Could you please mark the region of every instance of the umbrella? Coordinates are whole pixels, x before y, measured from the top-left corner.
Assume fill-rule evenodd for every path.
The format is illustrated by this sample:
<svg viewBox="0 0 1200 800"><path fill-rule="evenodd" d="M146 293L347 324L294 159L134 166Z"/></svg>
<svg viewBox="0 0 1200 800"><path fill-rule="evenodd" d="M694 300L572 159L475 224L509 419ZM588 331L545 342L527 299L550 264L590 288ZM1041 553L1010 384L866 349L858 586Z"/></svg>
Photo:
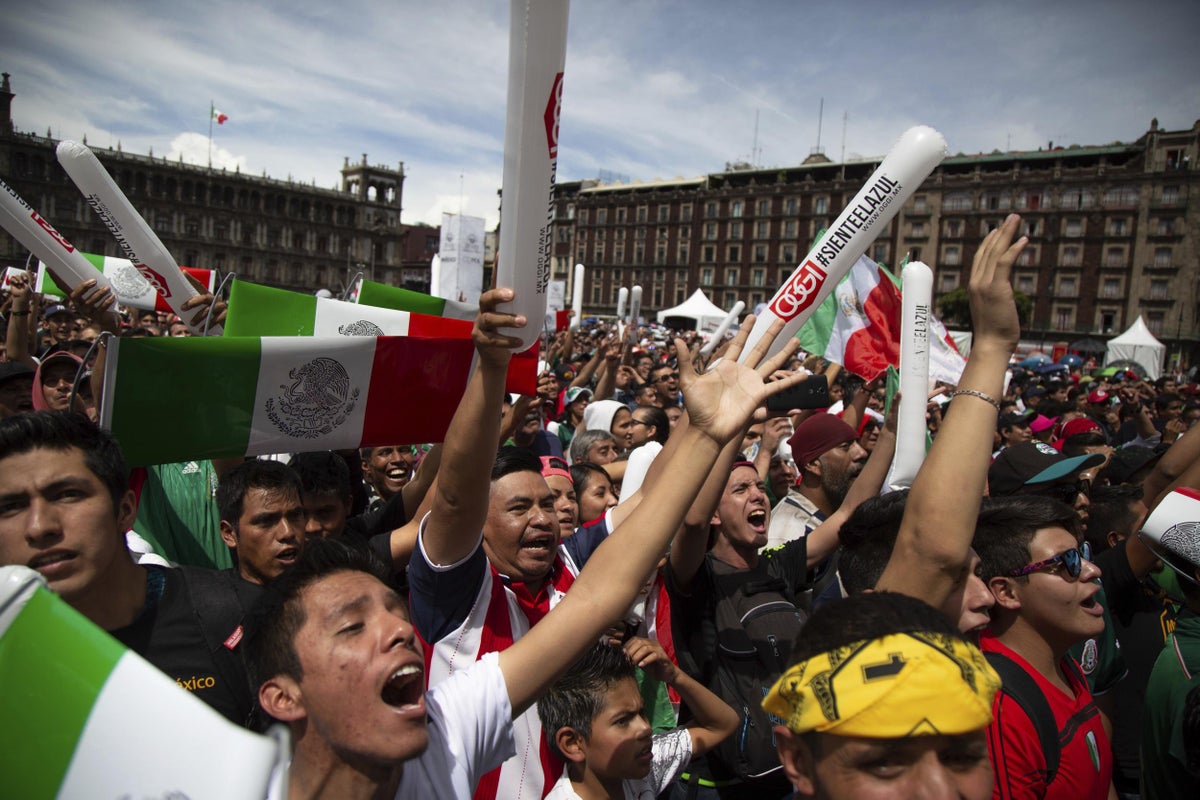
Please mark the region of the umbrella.
<svg viewBox="0 0 1200 800"><path fill-rule="evenodd" d="M1146 376L1146 370L1142 365L1132 360L1126 359L1111 362L1106 366L1106 370L1111 368L1114 372L1109 375L1121 370L1134 373L1139 380L1145 380Z"/></svg>
<svg viewBox="0 0 1200 800"><path fill-rule="evenodd" d="M1023 361L1019 362L1018 366L1026 368L1032 368L1046 364L1051 361L1050 357L1044 353L1036 352L1027 356Z"/></svg>
<svg viewBox="0 0 1200 800"><path fill-rule="evenodd" d="M1070 343L1067 350L1088 353L1102 353L1106 352L1106 343L1100 340L1089 338Z"/></svg>
<svg viewBox="0 0 1200 800"><path fill-rule="evenodd" d="M1068 372L1069 370L1066 364L1043 364L1034 368L1034 371L1039 374L1044 375L1057 372Z"/></svg>
<svg viewBox="0 0 1200 800"><path fill-rule="evenodd" d="M1069 367L1076 367L1082 365L1083 360L1079 355L1068 353L1061 356L1056 363L1060 365L1065 365Z"/></svg>

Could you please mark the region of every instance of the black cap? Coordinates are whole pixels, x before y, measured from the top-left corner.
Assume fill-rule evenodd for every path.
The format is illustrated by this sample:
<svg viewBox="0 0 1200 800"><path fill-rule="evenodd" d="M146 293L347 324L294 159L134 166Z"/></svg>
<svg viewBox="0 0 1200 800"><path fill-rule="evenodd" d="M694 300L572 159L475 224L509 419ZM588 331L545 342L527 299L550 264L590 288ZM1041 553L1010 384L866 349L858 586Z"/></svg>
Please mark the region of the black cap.
<svg viewBox="0 0 1200 800"><path fill-rule="evenodd" d="M1001 430L1015 426L1028 426L1037 414L1036 411L1031 410L1023 413L1018 413L1012 412L999 415L997 425L997 430Z"/></svg>
<svg viewBox="0 0 1200 800"><path fill-rule="evenodd" d="M1051 483L1103 462L1105 456L1099 453L1087 454L1079 456L1066 456L1050 445L1039 441L1020 443L1006 448L1000 452L989 469L988 480L990 493L996 496L1013 495L1025 485Z"/></svg>
<svg viewBox="0 0 1200 800"><path fill-rule="evenodd" d="M1152 466L1165 453L1169 446L1160 446L1153 448L1134 445L1127 445L1114 451L1111 455L1107 464L1100 474L1113 485L1128 483L1134 474L1145 467Z"/></svg>
<svg viewBox="0 0 1200 800"><path fill-rule="evenodd" d="M28 375L32 377L36 371L23 362L4 362L0 364L0 385L8 381L8 380Z"/></svg>

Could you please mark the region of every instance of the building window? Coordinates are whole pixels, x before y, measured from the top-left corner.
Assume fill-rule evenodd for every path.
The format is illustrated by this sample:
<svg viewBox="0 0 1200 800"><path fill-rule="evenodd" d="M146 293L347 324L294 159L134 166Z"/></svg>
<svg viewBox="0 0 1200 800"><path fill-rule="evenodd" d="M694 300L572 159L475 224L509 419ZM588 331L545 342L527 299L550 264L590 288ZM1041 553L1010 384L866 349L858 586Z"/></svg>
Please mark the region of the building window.
<svg viewBox="0 0 1200 800"><path fill-rule="evenodd" d="M717 223L713 222L706 222L704 229L704 238L707 240L713 240L717 239L717 231L718 233Z"/></svg>
<svg viewBox="0 0 1200 800"><path fill-rule="evenodd" d="M689 247L687 242L679 242L677 252L677 257L680 264L687 264L689 261Z"/></svg>
<svg viewBox="0 0 1200 800"><path fill-rule="evenodd" d="M757 201L757 215L762 216L766 216L771 213L770 209L771 201L768 199L761 199Z"/></svg>
<svg viewBox="0 0 1200 800"><path fill-rule="evenodd" d="M1088 188L1071 188L1064 191L1060 198L1060 207L1069 210L1080 210L1092 207L1094 203L1094 193L1092 189Z"/></svg>
<svg viewBox="0 0 1200 800"><path fill-rule="evenodd" d="M719 205L717 201L708 201L705 206L705 216L710 218L718 216L719 210Z"/></svg>
<svg viewBox="0 0 1200 800"><path fill-rule="evenodd" d="M1101 310L1100 315L1100 332L1107 333L1113 332L1116 326L1117 315L1117 311L1113 310Z"/></svg>
<svg viewBox="0 0 1200 800"><path fill-rule="evenodd" d="M1160 336L1164 334L1165 320L1165 313L1158 311L1151 311L1146 313L1145 320L1147 327L1153 334Z"/></svg>
<svg viewBox="0 0 1200 800"><path fill-rule="evenodd" d="M1018 199L1018 206L1023 209L1028 210L1037 210L1041 208L1043 204L1043 193L1040 191L1025 191Z"/></svg>
<svg viewBox="0 0 1200 800"><path fill-rule="evenodd" d="M732 306L736 304L737 300L737 294L734 292L725 292L723 295L723 307L727 309L732 308Z"/></svg>
<svg viewBox="0 0 1200 800"><path fill-rule="evenodd" d="M1156 226L1156 235L1165 236L1171 236L1175 235L1176 229L1176 222L1174 218L1158 218Z"/></svg>
<svg viewBox="0 0 1200 800"><path fill-rule="evenodd" d="M739 218L743 216L744 203L741 199L731 201L730 208L730 217Z"/></svg>
<svg viewBox="0 0 1200 800"><path fill-rule="evenodd" d="M602 225L607 223L607 209L602 208L597 210L597 223Z"/></svg>
<svg viewBox="0 0 1200 800"><path fill-rule="evenodd" d="M659 205L657 208L657 222L664 223L669 221L670 213L670 207L667 205Z"/></svg>
<svg viewBox="0 0 1200 800"><path fill-rule="evenodd" d="M677 284L675 288L675 298L674 303L677 305L682 303L686 299L687 293L687 288L686 284Z"/></svg>
<svg viewBox="0 0 1200 800"><path fill-rule="evenodd" d="M760 263L768 261L767 245L763 244L755 244L753 251L753 260Z"/></svg>
<svg viewBox="0 0 1200 800"><path fill-rule="evenodd" d="M1078 278L1074 276L1061 276L1059 280L1059 286L1058 295L1064 297L1076 297L1078 294Z"/></svg>
<svg viewBox="0 0 1200 800"><path fill-rule="evenodd" d="M1179 202L1180 194L1179 186L1164 186L1161 190L1161 202L1164 204L1174 204Z"/></svg>
<svg viewBox="0 0 1200 800"><path fill-rule="evenodd" d="M1022 266L1034 266L1037 262L1037 255L1038 257L1037 247L1033 245L1027 245L1018 258L1018 264Z"/></svg>
<svg viewBox="0 0 1200 800"><path fill-rule="evenodd" d="M828 195L819 195L814 198L813 207L813 214L824 214L828 213L829 199Z"/></svg>
<svg viewBox="0 0 1200 800"><path fill-rule="evenodd" d="M740 249L740 245L729 245L727 252L727 261L736 262L741 261Z"/></svg>
<svg viewBox="0 0 1200 800"><path fill-rule="evenodd" d="M702 249L702 261L707 262L714 262L716 257L715 250L715 246L711 245L705 245Z"/></svg>
<svg viewBox="0 0 1200 800"><path fill-rule="evenodd" d="M588 209L580 209L578 212L578 223L581 225L586 225L588 222Z"/></svg>
<svg viewBox="0 0 1200 800"><path fill-rule="evenodd" d="M594 259L596 263L603 263L605 256L605 244L602 242L597 242L594 246Z"/></svg>
<svg viewBox="0 0 1200 800"><path fill-rule="evenodd" d="M959 219L949 219L944 222L944 231L946 236L950 238L958 238L962 236L964 227L963 220Z"/></svg>
<svg viewBox="0 0 1200 800"><path fill-rule="evenodd" d="M1060 262L1061 266L1076 267L1081 266L1081 248L1074 245L1064 246L1062 253L1062 257Z"/></svg>
<svg viewBox="0 0 1200 800"><path fill-rule="evenodd" d="M643 244L637 243L639 244L635 244L634 253L634 263L639 265L644 263L645 257L645 249Z"/></svg>
<svg viewBox="0 0 1200 800"><path fill-rule="evenodd" d="M925 226L923 222L911 222L911 236L917 238L925 236Z"/></svg>
<svg viewBox="0 0 1200 800"><path fill-rule="evenodd" d="M1119 186L1108 189L1103 196L1103 205L1110 207L1137 206L1141 194L1136 186Z"/></svg>
<svg viewBox="0 0 1200 800"><path fill-rule="evenodd" d="M1054 309L1054 330L1071 330L1074 326L1074 308L1070 306L1056 306Z"/></svg>
<svg viewBox="0 0 1200 800"><path fill-rule="evenodd" d="M713 285L714 271L713 267L703 267L700 271L700 285L709 286Z"/></svg>
<svg viewBox="0 0 1200 800"><path fill-rule="evenodd" d="M1125 236L1129 235L1129 218L1121 217L1107 219L1108 231L1108 236Z"/></svg>
<svg viewBox="0 0 1200 800"><path fill-rule="evenodd" d="M1124 247L1108 247L1105 253L1104 266L1114 268L1124 267L1126 263L1126 252Z"/></svg>
<svg viewBox="0 0 1200 800"><path fill-rule="evenodd" d="M742 238L743 232L743 226L741 220L733 220L728 223L728 238L733 239L738 239Z"/></svg>
<svg viewBox="0 0 1200 800"><path fill-rule="evenodd" d="M766 220L760 220L755 223L755 238L762 239L770 238L770 222Z"/></svg>
<svg viewBox="0 0 1200 800"><path fill-rule="evenodd" d="M946 245L943 249L942 263L946 265L959 265L961 262L961 248L957 245Z"/></svg>
<svg viewBox="0 0 1200 800"><path fill-rule="evenodd" d="M788 265L794 265L796 262L796 247L792 244L785 244L780 246L780 260Z"/></svg>
<svg viewBox="0 0 1200 800"><path fill-rule="evenodd" d="M725 284L729 286L733 286L738 284L740 279L740 269L736 267L727 267L725 273Z"/></svg>
<svg viewBox="0 0 1200 800"><path fill-rule="evenodd" d="M1172 248L1168 247L1160 247L1155 249L1154 254L1154 267L1170 267L1172 264Z"/></svg>
<svg viewBox="0 0 1200 800"><path fill-rule="evenodd" d="M661 265L665 264L667 260L666 255L666 244L660 244L656 246L655 257L655 264Z"/></svg>
<svg viewBox="0 0 1200 800"><path fill-rule="evenodd" d="M639 223L645 223L648 219L648 207L644 205L637 206L636 212L637 216L636 221Z"/></svg>
<svg viewBox="0 0 1200 800"><path fill-rule="evenodd" d="M1105 278L1102 282L1100 296L1106 299L1115 299L1120 297L1121 282L1119 278Z"/></svg>
<svg viewBox="0 0 1200 800"><path fill-rule="evenodd" d="M687 203L680 206L680 222L690 222L692 219L692 211L693 207L691 203Z"/></svg>
<svg viewBox="0 0 1200 800"><path fill-rule="evenodd" d="M765 282L766 270L761 268L752 269L751 276L751 285L755 287L761 287L765 286Z"/></svg>
<svg viewBox="0 0 1200 800"><path fill-rule="evenodd" d="M966 211L971 210L973 205L971 195L964 192L958 192L945 195L942 206L943 211Z"/></svg>
<svg viewBox="0 0 1200 800"><path fill-rule="evenodd" d="M657 285L653 290L653 308L661 308L663 305L663 289Z"/></svg>
<svg viewBox="0 0 1200 800"><path fill-rule="evenodd" d="M922 194L918 194L913 197L913 213L923 214L928 212L928 205L926 195Z"/></svg>
<svg viewBox="0 0 1200 800"><path fill-rule="evenodd" d="M944 272L940 275L939 290L943 294L951 292L957 288L959 284L959 272Z"/></svg>
<svg viewBox="0 0 1200 800"><path fill-rule="evenodd" d="M920 261L922 257L922 248L918 247L913 247L909 252L909 261Z"/></svg>
<svg viewBox="0 0 1200 800"><path fill-rule="evenodd" d="M1078 237L1083 235L1084 227L1084 220L1080 218L1068 218L1065 223L1064 235L1070 237Z"/></svg>
<svg viewBox="0 0 1200 800"><path fill-rule="evenodd" d="M1152 279L1150 283L1150 288L1149 297L1153 300L1165 300L1169 299L1169 282L1165 279Z"/></svg>
<svg viewBox="0 0 1200 800"><path fill-rule="evenodd" d="M638 226L635 230L635 240L644 240L646 237L646 228L643 226Z"/></svg>
<svg viewBox="0 0 1200 800"><path fill-rule="evenodd" d="M1033 295L1036 290L1036 281L1034 275L1025 274L1017 275L1017 291L1028 296Z"/></svg>
<svg viewBox="0 0 1200 800"><path fill-rule="evenodd" d="M626 221L627 209L623 207L618 207L616 210L616 222L619 224L624 224Z"/></svg>
<svg viewBox="0 0 1200 800"><path fill-rule="evenodd" d="M790 219L783 222L783 234L784 238L792 239L796 237L798 228L797 225L797 221L793 219Z"/></svg>
<svg viewBox="0 0 1200 800"><path fill-rule="evenodd" d="M1029 219L1027 220L1023 220L1024 231L1024 235L1032 238L1040 235L1042 228L1042 221L1039 219Z"/></svg>
<svg viewBox="0 0 1200 800"><path fill-rule="evenodd" d="M624 264L625 258L625 249L623 243L618 242L614 248L614 263L619 265Z"/></svg>
<svg viewBox="0 0 1200 800"><path fill-rule="evenodd" d="M784 200L784 213L788 215L794 215L798 213L799 204L797 198L793 197L789 197Z"/></svg>
<svg viewBox="0 0 1200 800"><path fill-rule="evenodd" d="M889 255L889 245L885 242L876 242L872 248L872 259L879 263L887 263Z"/></svg>
<svg viewBox="0 0 1200 800"><path fill-rule="evenodd" d="M597 283L593 284L591 294L591 303L593 306L597 306L601 304L602 290L601 286L598 281Z"/></svg>

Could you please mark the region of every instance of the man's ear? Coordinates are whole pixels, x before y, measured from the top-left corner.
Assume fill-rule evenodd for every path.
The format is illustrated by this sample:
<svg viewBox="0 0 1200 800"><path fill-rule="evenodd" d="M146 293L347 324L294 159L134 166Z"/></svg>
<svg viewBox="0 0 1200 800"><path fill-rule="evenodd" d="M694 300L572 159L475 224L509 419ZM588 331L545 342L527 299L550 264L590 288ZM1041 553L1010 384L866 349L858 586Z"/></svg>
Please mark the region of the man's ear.
<svg viewBox="0 0 1200 800"><path fill-rule="evenodd" d="M266 681L259 687L258 696L259 702L265 712L274 719L289 723L304 719L306 714L299 685L294 679L286 675L280 675Z"/></svg>
<svg viewBox="0 0 1200 800"><path fill-rule="evenodd" d="M221 520L219 524L221 537L226 546L232 549L236 549L238 540L235 527L229 522L225 520Z"/></svg>
<svg viewBox="0 0 1200 800"><path fill-rule="evenodd" d="M996 576L989 580L987 585L995 598L997 605L1007 610L1015 611L1020 609L1021 605L1016 579L1002 576Z"/></svg>
<svg viewBox="0 0 1200 800"><path fill-rule="evenodd" d="M775 725L773 729L776 741L777 752L784 771L797 793L802 796L815 796L816 777L815 772L815 756L804 739L783 725Z"/></svg>
<svg viewBox="0 0 1200 800"><path fill-rule="evenodd" d="M803 478L811 475L817 478L823 477L823 468L818 457L804 465L800 477Z"/></svg>
<svg viewBox="0 0 1200 800"><path fill-rule="evenodd" d="M115 510L117 517L117 523L122 533L132 529L137 512L137 497L133 490L128 490L125 494L119 501Z"/></svg>
<svg viewBox="0 0 1200 800"><path fill-rule="evenodd" d="M586 739L575 729L565 725L555 733L555 743L567 761L577 764L584 764L586 760Z"/></svg>
<svg viewBox="0 0 1200 800"><path fill-rule="evenodd" d="M1120 542L1125 540L1126 537L1117 531L1109 531L1106 536L1106 541L1109 548L1116 547Z"/></svg>

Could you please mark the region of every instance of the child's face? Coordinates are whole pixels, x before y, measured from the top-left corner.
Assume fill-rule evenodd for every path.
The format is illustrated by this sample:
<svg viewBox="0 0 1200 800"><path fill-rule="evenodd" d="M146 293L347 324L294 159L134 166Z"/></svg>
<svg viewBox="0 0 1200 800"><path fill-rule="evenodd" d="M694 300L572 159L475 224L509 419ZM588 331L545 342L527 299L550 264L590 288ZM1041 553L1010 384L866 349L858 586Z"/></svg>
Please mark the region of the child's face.
<svg viewBox="0 0 1200 800"><path fill-rule="evenodd" d="M619 780L644 778L650 771L652 730L644 714L644 705L636 683L632 678L626 678L607 691L605 706L592 722L591 734L586 743L587 768L602 779Z"/></svg>

